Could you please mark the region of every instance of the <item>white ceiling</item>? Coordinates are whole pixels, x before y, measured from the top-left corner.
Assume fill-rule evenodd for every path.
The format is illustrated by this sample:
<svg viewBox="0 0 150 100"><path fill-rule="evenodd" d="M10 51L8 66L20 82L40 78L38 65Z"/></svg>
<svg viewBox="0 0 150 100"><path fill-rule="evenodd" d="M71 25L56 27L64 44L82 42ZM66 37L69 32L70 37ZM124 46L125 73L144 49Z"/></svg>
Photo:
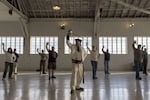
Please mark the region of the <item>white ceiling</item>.
<svg viewBox="0 0 150 100"><path fill-rule="evenodd" d="M18 15L14 10L13 13L11 16L8 12L10 8L5 5L1 2L0 3L0 21L14 21L19 20L20 16L21 15Z"/></svg>

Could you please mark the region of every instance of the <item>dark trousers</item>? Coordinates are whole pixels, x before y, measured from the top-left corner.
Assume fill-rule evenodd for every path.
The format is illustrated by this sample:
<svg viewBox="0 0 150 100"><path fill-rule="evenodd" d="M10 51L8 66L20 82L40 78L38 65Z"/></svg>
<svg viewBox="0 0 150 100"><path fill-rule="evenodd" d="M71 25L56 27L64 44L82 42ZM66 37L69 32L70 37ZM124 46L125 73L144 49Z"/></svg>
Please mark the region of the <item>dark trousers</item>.
<svg viewBox="0 0 150 100"><path fill-rule="evenodd" d="M40 62L40 72L46 73L45 72L45 65L46 61L42 60Z"/></svg>
<svg viewBox="0 0 150 100"><path fill-rule="evenodd" d="M13 63L5 62L5 66L3 76L3 78L5 78L8 70L8 66L9 68L9 78L13 77L12 76L13 68Z"/></svg>
<svg viewBox="0 0 150 100"><path fill-rule="evenodd" d="M96 77L97 65L98 64L97 61L91 61L93 74L93 78L95 78Z"/></svg>
<svg viewBox="0 0 150 100"><path fill-rule="evenodd" d="M143 73L146 74L147 74L147 61L143 61Z"/></svg>
<svg viewBox="0 0 150 100"><path fill-rule="evenodd" d="M105 74L109 74L109 60L105 60L104 63L104 68Z"/></svg>
<svg viewBox="0 0 150 100"><path fill-rule="evenodd" d="M136 78L140 78L140 73L139 75L141 64L141 62L137 60L134 61L135 65L136 74Z"/></svg>

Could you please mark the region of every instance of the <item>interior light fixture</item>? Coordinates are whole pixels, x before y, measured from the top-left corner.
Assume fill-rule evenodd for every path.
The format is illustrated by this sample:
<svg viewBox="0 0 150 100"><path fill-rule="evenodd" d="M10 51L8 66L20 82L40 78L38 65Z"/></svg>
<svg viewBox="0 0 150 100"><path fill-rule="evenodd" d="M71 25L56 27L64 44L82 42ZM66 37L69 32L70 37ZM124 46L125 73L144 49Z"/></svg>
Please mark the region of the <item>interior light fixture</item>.
<svg viewBox="0 0 150 100"><path fill-rule="evenodd" d="M53 10L60 10L61 9L60 6L55 5L54 7L53 5Z"/></svg>
<svg viewBox="0 0 150 100"><path fill-rule="evenodd" d="M128 27L132 27L136 24L132 23L128 25L130 26Z"/></svg>
<svg viewBox="0 0 150 100"><path fill-rule="evenodd" d="M66 26L65 24L61 24L60 27L60 29L64 30Z"/></svg>

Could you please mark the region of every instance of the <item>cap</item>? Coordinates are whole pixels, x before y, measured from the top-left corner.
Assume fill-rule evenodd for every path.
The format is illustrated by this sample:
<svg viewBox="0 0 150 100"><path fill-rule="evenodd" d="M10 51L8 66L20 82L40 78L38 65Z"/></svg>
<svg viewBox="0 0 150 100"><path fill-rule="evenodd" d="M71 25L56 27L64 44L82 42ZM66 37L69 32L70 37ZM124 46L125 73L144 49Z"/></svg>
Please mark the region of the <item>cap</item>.
<svg viewBox="0 0 150 100"><path fill-rule="evenodd" d="M83 40L79 39L75 39L76 41L80 41L81 42Z"/></svg>

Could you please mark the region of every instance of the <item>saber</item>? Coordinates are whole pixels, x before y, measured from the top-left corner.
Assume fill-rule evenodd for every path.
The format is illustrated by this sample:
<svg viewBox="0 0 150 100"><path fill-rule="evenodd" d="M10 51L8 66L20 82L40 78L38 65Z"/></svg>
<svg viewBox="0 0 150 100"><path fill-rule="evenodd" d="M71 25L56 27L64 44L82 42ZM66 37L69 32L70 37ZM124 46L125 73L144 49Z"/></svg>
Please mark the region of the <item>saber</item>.
<svg viewBox="0 0 150 100"><path fill-rule="evenodd" d="M70 29L68 30L69 36L73 35L78 36L78 34L74 33L73 33L72 29Z"/></svg>
<svg viewBox="0 0 150 100"><path fill-rule="evenodd" d="M82 63L83 65L83 85L85 81L84 80L84 63Z"/></svg>

